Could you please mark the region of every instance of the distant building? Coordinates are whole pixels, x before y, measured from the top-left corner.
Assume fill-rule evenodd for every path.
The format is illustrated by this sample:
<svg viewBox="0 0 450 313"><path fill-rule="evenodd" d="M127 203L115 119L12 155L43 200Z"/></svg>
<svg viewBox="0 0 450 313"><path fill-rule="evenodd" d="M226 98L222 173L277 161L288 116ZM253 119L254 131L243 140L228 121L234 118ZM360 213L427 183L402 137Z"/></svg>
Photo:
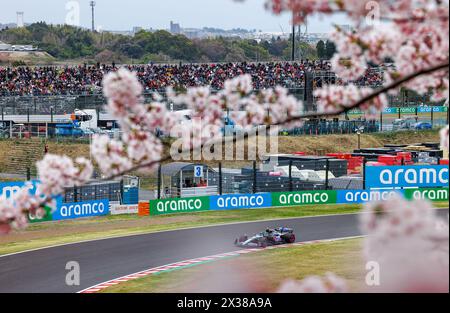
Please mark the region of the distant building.
<svg viewBox="0 0 450 313"><path fill-rule="evenodd" d="M24 12L17 12L17 27L20 28L25 26L24 21Z"/></svg>
<svg viewBox="0 0 450 313"><path fill-rule="evenodd" d="M9 44L3 43L5 42L0 41L0 51L7 51L11 50L11 45Z"/></svg>
<svg viewBox="0 0 450 313"><path fill-rule="evenodd" d="M132 29L133 34L135 34L144 29L141 27L135 26L137 27L133 27L133 31Z"/></svg>
<svg viewBox="0 0 450 313"><path fill-rule="evenodd" d="M170 32L173 34L180 34L181 32L181 27L179 23L174 23L172 20L170 23Z"/></svg>
<svg viewBox="0 0 450 313"><path fill-rule="evenodd" d="M33 45L15 45L7 44L3 42L0 41L0 51L25 51L23 52L30 51L34 51L38 50L37 48L32 46Z"/></svg>
<svg viewBox="0 0 450 313"><path fill-rule="evenodd" d="M346 33L351 33L355 30L354 29L351 25L345 24L343 25L337 25L340 29Z"/></svg>

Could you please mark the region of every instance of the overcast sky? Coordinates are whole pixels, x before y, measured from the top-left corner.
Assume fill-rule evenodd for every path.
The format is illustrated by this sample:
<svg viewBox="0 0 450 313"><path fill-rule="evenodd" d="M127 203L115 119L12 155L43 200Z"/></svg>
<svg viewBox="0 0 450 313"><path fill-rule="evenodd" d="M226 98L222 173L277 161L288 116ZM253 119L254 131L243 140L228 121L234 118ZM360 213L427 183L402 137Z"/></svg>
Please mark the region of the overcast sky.
<svg viewBox="0 0 450 313"><path fill-rule="evenodd" d="M243 3L230 0L96 0L96 25L106 30L130 30L135 26L158 29L167 29L171 20L180 23L182 27L188 27L200 28L205 26L228 29L235 28L256 29L266 31L274 31L278 32L282 29L288 33L290 20L289 15L275 16L264 9L264 0L247 0ZM43 20L48 23L59 24L65 23L67 15L66 3L76 1L80 4L80 25L86 27L90 27L91 19L89 0L0 0L0 23L16 22L16 11L23 11L25 24ZM342 16L324 19L315 18L310 20L309 32L329 32L333 23L346 24L346 20Z"/></svg>

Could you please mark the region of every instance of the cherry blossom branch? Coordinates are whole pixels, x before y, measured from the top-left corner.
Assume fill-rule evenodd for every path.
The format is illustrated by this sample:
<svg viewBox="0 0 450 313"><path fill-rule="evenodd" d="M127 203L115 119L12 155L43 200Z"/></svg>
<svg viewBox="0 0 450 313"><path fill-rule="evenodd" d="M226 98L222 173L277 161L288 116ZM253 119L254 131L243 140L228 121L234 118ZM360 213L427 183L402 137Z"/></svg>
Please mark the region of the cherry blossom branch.
<svg viewBox="0 0 450 313"><path fill-rule="evenodd" d="M437 71L444 70L449 68L449 61L414 73L401 78L386 86L378 89L371 94L364 97L352 105L333 112L312 112L294 116L279 122L268 125L266 125L266 131L269 132L271 128L308 118L327 117L343 114L360 107L364 104L391 90L399 87L405 83L423 75L431 74ZM163 163L172 159L170 155L163 158L146 163L138 164L126 170L103 179L103 181L114 179L138 170L142 168L153 167L158 164ZM185 153L190 153L202 150L206 145L210 146L216 144L223 143L225 139L221 138L220 140L205 143L195 148L191 148L188 150L179 151L180 154ZM241 140L245 140L256 134L252 134L246 133L242 136L238 137L234 137L232 142L235 143Z"/></svg>

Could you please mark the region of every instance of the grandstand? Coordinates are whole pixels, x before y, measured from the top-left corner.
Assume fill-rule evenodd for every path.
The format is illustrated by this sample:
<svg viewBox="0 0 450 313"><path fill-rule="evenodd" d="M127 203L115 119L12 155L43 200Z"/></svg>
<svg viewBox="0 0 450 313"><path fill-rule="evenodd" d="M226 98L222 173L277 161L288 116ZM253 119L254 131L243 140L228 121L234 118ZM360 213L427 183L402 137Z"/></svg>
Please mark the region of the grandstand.
<svg viewBox="0 0 450 313"><path fill-rule="evenodd" d="M106 101L102 94L101 85L104 75L119 68L114 64L110 65L99 64L91 66L83 65L72 67L28 67L0 68L0 120L3 124L3 132L11 134L12 124L24 124L38 130L45 127L44 135L47 136L47 129L58 123L71 123L74 112L87 110L95 112L95 120L99 122L94 127L110 128L114 123L108 115L102 111ZM305 110L313 113L316 109L315 100L313 96L314 89L330 84L344 84L331 70L329 61L314 61L302 60L297 62L239 63L201 64L123 65L131 70L135 71L144 88L144 99L150 101L154 92L158 92L164 96L165 89L170 86L178 90L184 90L189 87L208 85L214 90L220 90L226 80L243 74L252 75L254 89L259 90L280 85L289 89L292 94L305 102ZM420 96L413 92L404 91L400 96L389 96L390 107L432 105L429 95ZM383 68L372 68L366 71L366 75L354 83L361 87L368 86L376 89L383 84ZM170 109L175 111L186 110L185 105L171 105ZM298 130L299 133L321 133L315 126L312 130ZM352 132L353 125L345 128Z"/></svg>
<svg viewBox="0 0 450 313"><path fill-rule="evenodd" d="M340 82L331 71L331 67L328 61L301 61L299 62L242 63L208 64L152 65L124 65L129 69L135 71L146 92L157 91L164 91L168 86L184 89L190 87L207 85L216 90L223 89L225 80L244 74L252 75L254 89L265 89L279 85L291 89L305 88L307 73L314 73L313 77L317 85L325 83ZM98 65L90 66L85 65L74 67L34 67L0 68L0 94L4 96L30 96L59 95L92 95L101 94L101 83L104 75L118 68L114 65ZM363 86L379 86L382 81L382 73L376 69L369 69L365 77L354 83Z"/></svg>

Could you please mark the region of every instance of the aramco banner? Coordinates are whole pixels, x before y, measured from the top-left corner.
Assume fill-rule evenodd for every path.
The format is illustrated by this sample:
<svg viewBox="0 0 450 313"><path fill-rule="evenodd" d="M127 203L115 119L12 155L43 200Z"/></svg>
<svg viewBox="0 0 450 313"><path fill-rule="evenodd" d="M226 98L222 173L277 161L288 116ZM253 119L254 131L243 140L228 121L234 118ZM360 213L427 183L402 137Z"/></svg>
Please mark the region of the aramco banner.
<svg viewBox="0 0 450 313"><path fill-rule="evenodd" d="M384 188L388 189L393 188L417 188L444 187L448 187L449 183L449 169L448 165L415 165L411 166L367 166L365 175L366 179L366 186L368 189L379 188Z"/></svg>
<svg viewBox="0 0 450 313"><path fill-rule="evenodd" d="M316 205L325 204L336 204L337 198L337 191L300 191L296 192L274 193L272 195L272 205L276 207L283 207L296 206L318 204Z"/></svg>
<svg viewBox="0 0 450 313"><path fill-rule="evenodd" d="M210 196L210 210L233 210L237 209L260 208L267 208L272 206L272 198L270 193L262 193L258 194L238 194L218 196Z"/></svg>
<svg viewBox="0 0 450 313"><path fill-rule="evenodd" d="M209 197L197 197L193 198L186 198L176 199L158 200L150 201L150 215L160 215L176 213L189 213L193 212L206 211L210 209L210 202Z"/></svg>
<svg viewBox="0 0 450 313"><path fill-rule="evenodd" d="M429 200L435 202L448 202L449 200L449 188L434 188L432 189L407 189L404 191L405 197L406 199L413 200Z"/></svg>
<svg viewBox="0 0 450 313"><path fill-rule="evenodd" d="M109 208L109 200L106 199L102 200L89 201L76 203L63 203L61 196L56 199L56 208L54 211L48 207L45 208L46 216L41 216L29 215L29 219L30 223L33 223L56 220L65 220L86 217L107 215L110 213ZM21 190L21 188L25 186L26 182L10 182L8 183L0 183L0 200L10 198L15 193ZM30 191L30 193L34 193L38 182L36 181L32 181L33 187Z"/></svg>
<svg viewBox="0 0 450 313"><path fill-rule="evenodd" d="M52 213L52 220L64 220L81 218L88 217L108 215L110 213L109 204L109 200L105 199L103 200L99 200L89 201L74 203L58 203L56 211Z"/></svg>
<svg viewBox="0 0 450 313"><path fill-rule="evenodd" d="M15 193L19 191L25 186L26 182L0 182L0 200L9 198ZM34 193L37 183L37 181L32 181L33 188L31 190L30 188L30 193Z"/></svg>

